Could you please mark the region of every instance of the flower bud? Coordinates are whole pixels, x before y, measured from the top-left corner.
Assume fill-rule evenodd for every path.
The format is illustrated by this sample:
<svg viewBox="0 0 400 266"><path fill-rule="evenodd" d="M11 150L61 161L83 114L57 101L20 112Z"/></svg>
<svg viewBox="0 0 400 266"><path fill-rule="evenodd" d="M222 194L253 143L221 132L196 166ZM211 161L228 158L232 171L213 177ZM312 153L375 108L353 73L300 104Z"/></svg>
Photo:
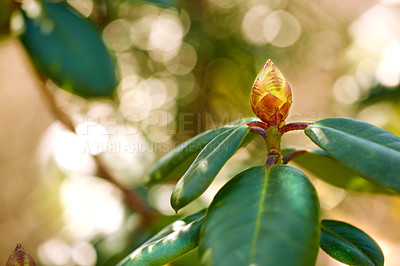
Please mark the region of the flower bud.
<svg viewBox="0 0 400 266"><path fill-rule="evenodd" d="M14 250L10 256L7 262L6 266L35 266L35 263L31 256L26 251L21 245L22 244L18 243L17 244Z"/></svg>
<svg viewBox="0 0 400 266"><path fill-rule="evenodd" d="M289 110L292 103L292 95L290 86L278 68L273 63L270 58L257 76L254 83L251 94L251 106L254 114L264 122L272 126L278 125L280 127L284 125L284 121L288 115Z"/></svg>

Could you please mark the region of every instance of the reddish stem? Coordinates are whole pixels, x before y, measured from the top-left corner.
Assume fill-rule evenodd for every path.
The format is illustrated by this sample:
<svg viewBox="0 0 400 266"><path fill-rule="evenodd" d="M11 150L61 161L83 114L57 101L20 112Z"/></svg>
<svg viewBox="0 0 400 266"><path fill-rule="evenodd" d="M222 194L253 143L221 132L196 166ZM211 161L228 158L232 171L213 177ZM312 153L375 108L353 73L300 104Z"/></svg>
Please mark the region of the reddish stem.
<svg viewBox="0 0 400 266"><path fill-rule="evenodd" d="M261 128L265 130L269 130L268 129L270 126L267 124L263 122L259 121L254 121L246 123L247 126L252 127L257 127Z"/></svg>
<svg viewBox="0 0 400 266"><path fill-rule="evenodd" d="M296 150L294 151L293 151L286 155L282 158L283 164L287 164L290 160L294 160L293 159L298 157L308 152L306 151L308 150Z"/></svg>
<svg viewBox="0 0 400 266"><path fill-rule="evenodd" d="M270 154L269 153L268 158L265 164L265 167L268 169L274 165L279 161L280 155L281 154Z"/></svg>
<svg viewBox="0 0 400 266"><path fill-rule="evenodd" d="M280 134L283 134L290 131L299 130L303 130L308 126L313 124L314 123L306 122L296 122L294 123L290 123L282 127L279 131Z"/></svg>
<svg viewBox="0 0 400 266"><path fill-rule="evenodd" d="M245 124L250 127L250 131L260 135L265 139L266 139L266 131L269 127L268 125L262 122L258 121L253 121Z"/></svg>

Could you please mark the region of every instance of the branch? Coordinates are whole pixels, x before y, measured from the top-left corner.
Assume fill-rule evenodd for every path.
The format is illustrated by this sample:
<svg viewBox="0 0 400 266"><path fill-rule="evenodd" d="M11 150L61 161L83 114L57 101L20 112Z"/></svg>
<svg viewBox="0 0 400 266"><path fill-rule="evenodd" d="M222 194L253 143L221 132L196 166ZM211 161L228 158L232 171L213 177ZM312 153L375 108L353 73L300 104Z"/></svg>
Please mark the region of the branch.
<svg viewBox="0 0 400 266"><path fill-rule="evenodd" d="M295 150L284 156L282 160L283 160L283 164L287 164L289 161L294 159L308 152L306 151L308 150Z"/></svg>
<svg viewBox="0 0 400 266"><path fill-rule="evenodd" d="M299 130L303 130L308 126L313 124L314 123L304 122L296 122L294 123L290 123L282 127L279 131L280 134L283 134L290 131Z"/></svg>
<svg viewBox="0 0 400 266"><path fill-rule="evenodd" d="M104 164L100 157L97 155L91 155L97 167L97 173L99 177L111 183L121 191L123 195L123 199L127 206L134 212L138 213L142 216L142 220L144 225L149 225L155 218L156 212L149 207L134 191L126 188L116 180ZM48 106L51 112L55 117L58 120L69 130L75 133L75 127L73 122L70 116L59 108L53 95L47 86L40 79L39 84L48 104Z"/></svg>

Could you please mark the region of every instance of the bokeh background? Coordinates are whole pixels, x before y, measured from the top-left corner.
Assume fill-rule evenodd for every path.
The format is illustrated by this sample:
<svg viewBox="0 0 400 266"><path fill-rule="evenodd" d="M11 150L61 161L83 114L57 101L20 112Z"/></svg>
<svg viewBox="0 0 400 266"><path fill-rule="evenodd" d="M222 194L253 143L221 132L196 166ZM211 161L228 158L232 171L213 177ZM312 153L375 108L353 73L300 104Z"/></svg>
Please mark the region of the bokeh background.
<svg viewBox="0 0 400 266"><path fill-rule="evenodd" d="M73 134L55 120L42 91L42 85L18 38L4 34L0 38L0 261L5 262L17 242L21 242L40 265L113 265L152 234L177 217L169 205L169 197L173 187L172 183L147 188L141 184L147 170L161 156L183 141L205 130L239 118L252 116L249 101L250 90L255 77L267 59L271 58L291 83L294 101L288 121L312 121L334 116L345 116L359 119L400 134L400 0L365 1L293 0L208 0L186 1L158 0L150 1L128 0L69 0L70 4L97 26L118 68L118 104L107 100L86 100L57 89L49 80L46 84L55 96L58 106L72 117L78 135ZM323 216L352 223L372 236L381 246L388 266L400 265L400 199L396 196L375 196L352 194L325 184L310 175L319 193ZM236 173L253 165L264 163L266 154L261 140L257 140L232 158L218 176L216 181L201 198L182 210L181 215L190 214L206 206L220 186ZM140 216L124 206L120 192L112 185L96 176L95 163L90 155L99 155L119 182L136 191L153 209L162 214L152 226L140 224ZM313 147L312 143L299 131L285 135L284 144ZM196 249L170 265L195 265ZM317 265L341 265L320 252Z"/></svg>

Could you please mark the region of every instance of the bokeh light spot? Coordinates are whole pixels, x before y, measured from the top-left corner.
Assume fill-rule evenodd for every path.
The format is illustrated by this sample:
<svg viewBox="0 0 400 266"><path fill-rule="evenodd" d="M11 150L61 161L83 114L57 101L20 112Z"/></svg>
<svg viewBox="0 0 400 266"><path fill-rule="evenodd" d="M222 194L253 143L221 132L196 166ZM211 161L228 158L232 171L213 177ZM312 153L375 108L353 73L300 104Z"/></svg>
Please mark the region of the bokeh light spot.
<svg viewBox="0 0 400 266"><path fill-rule="evenodd" d="M126 50L129 49L132 44L132 42L130 36L130 25L126 20L120 19L118 19L111 22L107 25L103 31L103 39L106 45L111 49L118 52L121 52Z"/></svg>
<svg viewBox="0 0 400 266"><path fill-rule="evenodd" d="M355 102L359 99L360 95L360 88L358 84L356 79L352 76L348 75L340 77L336 82L335 82L333 90L335 98L340 102L344 104L351 104Z"/></svg>
<svg viewBox="0 0 400 266"><path fill-rule="evenodd" d="M295 43L299 38L301 34L301 26L297 19L289 13L284 11L276 11L271 13L265 18L263 26L263 32L267 41L273 45L277 47L287 47Z"/></svg>
<svg viewBox="0 0 400 266"><path fill-rule="evenodd" d="M56 133L54 137L53 144L53 151L55 160L59 167L64 170L71 173L88 174L92 173L95 167L93 160L90 156L88 146L86 146L84 141L78 136L66 130L61 130Z"/></svg>
<svg viewBox="0 0 400 266"><path fill-rule="evenodd" d="M107 132L104 127L94 122L86 122L79 124L76 128L76 132L81 138L85 143L85 150L88 150L89 153L95 155L101 153L104 149L105 151L107 143L108 135L107 137Z"/></svg>
<svg viewBox="0 0 400 266"><path fill-rule="evenodd" d="M71 176L74 178L69 178L63 181L61 188L61 201L65 208L64 217L67 224L67 229L71 235L79 239L89 239L98 234L103 234L108 235L116 232L122 226L124 215L122 204L117 190L110 184L95 177L83 176Z"/></svg>

